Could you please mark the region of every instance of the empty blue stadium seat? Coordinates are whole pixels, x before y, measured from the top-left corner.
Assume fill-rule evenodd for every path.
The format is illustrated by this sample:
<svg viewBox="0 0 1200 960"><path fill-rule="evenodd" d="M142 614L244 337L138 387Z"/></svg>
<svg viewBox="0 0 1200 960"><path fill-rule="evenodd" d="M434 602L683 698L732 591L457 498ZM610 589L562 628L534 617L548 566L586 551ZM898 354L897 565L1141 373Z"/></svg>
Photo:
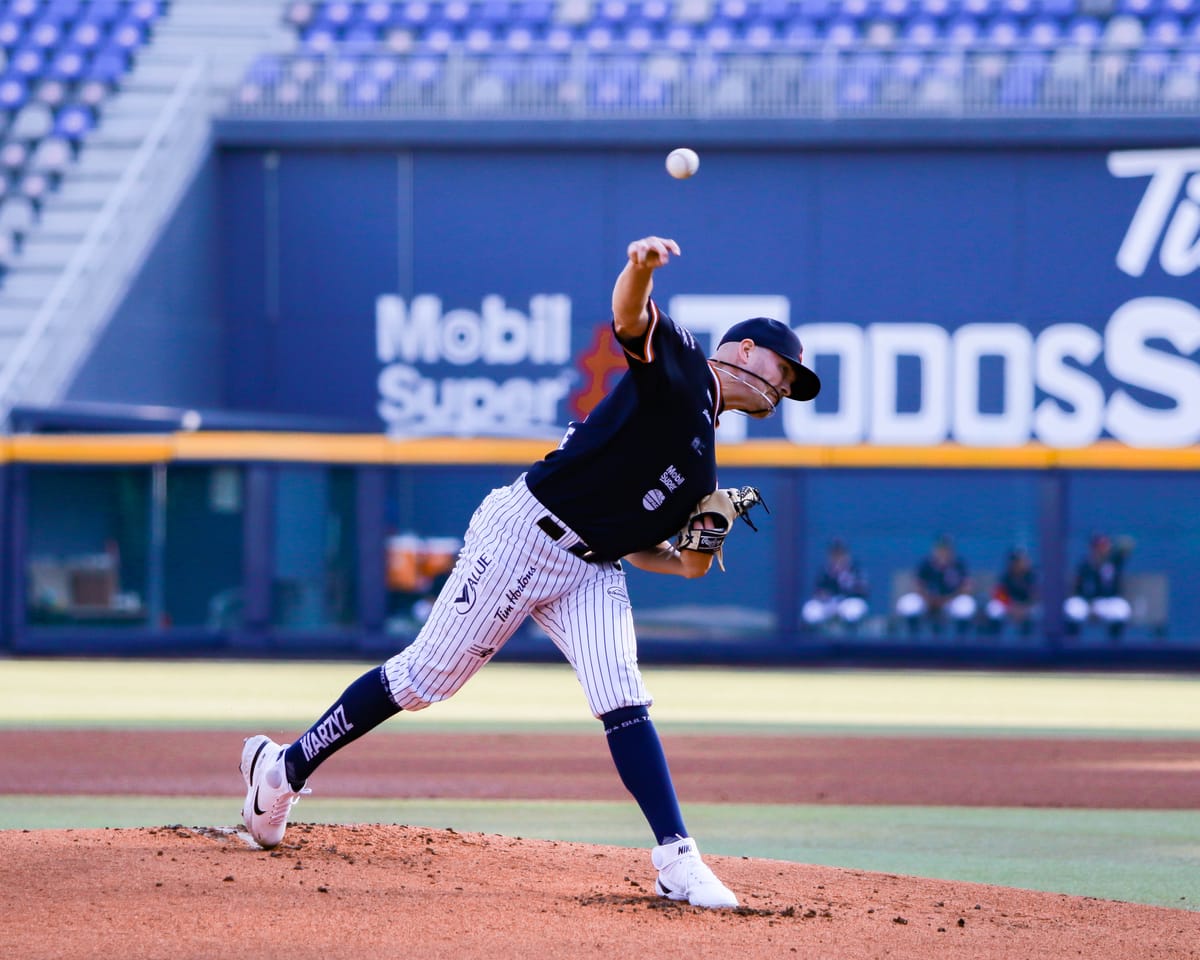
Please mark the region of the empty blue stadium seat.
<svg viewBox="0 0 1200 960"><path fill-rule="evenodd" d="M57 186L75 158L75 147L71 140L52 132L39 142L29 158L29 170L50 177L50 186Z"/></svg>
<svg viewBox="0 0 1200 960"><path fill-rule="evenodd" d="M701 33L702 41L707 48L715 52L727 51L733 47L737 36L733 25L727 22L717 21L709 24L702 29Z"/></svg>
<svg viewBox="0 0 1200 960"><path fill-rule="evenodd" d="M742 33L743 46L751 51L762 52L781 48L782 44L775 24L768 20L761 19L746 23Z"/></svg>
<svg viewBox="0 0 1200 960"><path fill-rule="evenodd" d="M0 148L0 172L10 180L15 178L23 169L28 159L29 150L27 145L15 140L6 140Z"/></svg>
<svg viewBox="0 0 1200 960"><path fill-rule="evenodd" d="M823 38L825 42L838 47L849 47L854 45L860 37L859 25L851 19L844 17L839 17L830 22L825 28Z"/></svg>
<svg viewBox="0 0 1200 960"><path fill-rule="evenodd" d="M81 17L83 21L106 25L111 23L119 17L124 11L124 6L120 0L92 0L81 9Z"/></svg>
<svg viewBox="0 0 1200 960"><path fill-rule="evenodd" d="M0 110L6 111L10 115L23 106L28 98L28 85L25 79L11 74L0 78Z"/></svg>
<svg viewBox="0 0 1200 960"><path fill-rule="evenodd" d="M838 5L836 0L796 0L796 6L801 17L812 20L822 20L830 17L838 13Z"/></svg>
<svg viewBox="0 0 1200 960"><path fill-rule="evenodd" d="M1089 16L1078 16L1070 20L1066 29L1066 36L1074 43L1087 46L1092 46L1098 43L1103 35L1103 25L1097 18Z"/></svg>
<svg viewBox="0 0 1200 960"><path fill-rule="evenodd" d="M1039 0L1039 12L1045 15L1062 19L1075 16L1079 13L1078 0Z"/></svg>
<svg viewBox="0 0 1200 960"><path fill-rule="evenodd" d="M46 0L42 6L45 13L65 21L73 20L79 16L84 5L83 0Z"/></svg>
<svg viewBox="0 0 1200 960"><path fill-rule="evenodd" d="M324 54L333 51L337 44L337 35L335 30L327 24L321 23L313 23L302 32L300 40L302 49L307 52L318 54Z"/></svg>
<svg viewBox="0 0 1200 960"><path fill-rule="evenodd" d="M307 0L298 0L289 4L285 12L285 21L295 28L301 29L309 25L315 14L315 5Z"/></svg>
<svg viewBox="0 0 1200 960"><path fill-rule="evenodd" d="M780 23L792 19L793 5L791 0L761 0L758 10L758 15L761 19Z"/></svg>
<svg viewBox="0 0 1200 960"><path fill-rule="evenodd" d="M940 41L942 37L942 31L938 20L925 14L911 18L902 28L902 40L907 44L920 47L929 47Z"/></svg>
<svg viewBox="0 0 1200 960"><path fill-rule="evenodd" d="M512 12L513 22L535 25L545 25L553 18L554 4L548 0L525 0L514 5Z"/></svg>
<svg viewBox="0 0 1200 960"><path fill-rule="evenodd" d="M80 79L83 74L87 61L87 52L82 48L72 45L66 45L56 52L47 69L46 76L71 83Z"/></svg>
<svg viewBox="0 0 1200 960"><path fill-rule="evenodd" d="M99 49L85 69L85 76L89 79L95 80L113 87L119 84L128 71L130 65L128 51L125 47L109 44Z"/></svg>
<svg viewBox="0 0 1200 960"><path fill-rule="evenodd" d="M69 35L69 42L82 50L91 50L96 48L104 36L102 24L89 20L79 20L72 28Z"/></svg>
<svg viewBox="0 0 1200 960"><path fill-rule="evenodd" d="M805 50L813 48L819 43L820 37L816 24L810 20L798 19L785 26L781 38L782 47L786 50Z"/></svg>
<svg viewBox="0 0 1200 960"><path fill-rule="evenodd" d="M59 44L62 38L63 30L62 21L52 16L43 16L27 28L27 34L30 44L42 50L51 50Z"/></svg>
<svg viewBox="0 0 1200 960"><path fill-rule="evenodd" d="M1029 43L1040 48L1051 48L1055 46L1062 40L1063 30L1059 21L1052 17L1044 16L1034 18L1027 24L1025 35Z"/></svg>
<svg viewBox="0 0 1200 960"><path fill-rule="evenodd" d="M322 7L317 18L336 28L341 28L348 24L354 12L352 4L343 0L332 0Z"/></svg>
<svg viewBox="0 0 1200 960"><path fill-rule="evenodd" d="M1027 108L1035 106L1039 101L1047 65L1045 54L1038 52L1026 52L1017 56L1002 76L997 96L999 103L1008 107L1018 107Z"/></svg>
<svg viewBox="0 0 1200 960"><path fill-rule="evenodd" d="M166 12L166 5L165 0L134 0L129 9L129 15L132 19L140 21L150 27Z"/></svg>
<svg viewBox="0 0 1200 960"><path fill-rule="evenodd" d="M430 16L430 4L423 0L410 0L402 4L401 16L403 21L412 24L422 24L429 20Z"/></svg>
<svg viewBox="0 0 1200 960"><path fill-rule="evenodd" d="M347 30L340 44L341 49L352 56L364 55L374 51L380 42L378 33L373 26L365 23L358 23L350 26Z"/></svg>
<svg viewBox="0 0 1200 960"><path fill-rule="evenodd" d="M512 12L512 5L506 0L481 0L478 9L478 19L484 23L495 25L503 25L511 20Z"/></svg>
<svg viewBox="0 0 1200 960"><path fill-rule="evenodd" d="M20 42L24 36L24 21L10 12L0 17L0 46L10 49Z"/></svg>
<svg viewBox="0 0 1200 960"><path fill-rule="evenodd" d="M110 37L111 43L128 52L135 51L144 44L148 36L148 29L146 23L135 18L127 17L118 22L111 28Z"/></svg>
<svg viewBox="0 0 1200 960"><path fill-rule="evenodd" d="M462 77L477 93L478 103L506 103L517 82L489 58L580 52L590 57L680 55L822 54L804 62L821 74L837 63L842 50L858 65L860 56L885 57L846 69L840 83L823 87L857 109L873 109L873 104L898 104L905 98L965 96L971 105L993 95L998 106L1033 110L1047 89L1059 96L1069 74L1032 68L1066 46L1089 49L1099 82L1107 91L1127 89L1127 76L1150 75L1133 54L1147 46L1200 45L1200 0L292 0L282 12L302 51L355 57L378 54L443 56L457 49L472 59ZM747 103L744 91L785 80L765 80L746 59L731 73L700 79L720 90L723 104ZM624 102L663 103L669 86L645 67L644 86L623 88ZM597 81L611 91L616 77L611 71L577 92L565 76L561 82L562 99L597 96ZM372 76L355 95L352 81L341 77L341 95L369 104L372 90L388 81ZM969 68L957 77L934 65L941 50L956 51ZM26 20L46 19L51 0L25 7ZM76 2L82 19L88 0L61 0L64 8ZM138 2L161 8L161 0L128 0L123 10ZM118 24L130 19L129 12L109 15ZM1058 101L1069 110L1072 99L1063 93ZM994 53L1005 49L1018 54L1011 59ZM863 64L882 63L880 70L868 71ZM969 85L955 94L947 84ZM86 47L79 43L76 50L86 60ZM1124 49L1125 59L1106 55Z"/></svg>
<svg viewBox="0 0 1200 960"><path fill-rule="evenodd" d="M695 50L699 45L699 39L696 31L691 25L676 23L667 25L664 37L664 41L666 48L679 53Z"/></svg>
<svg viewBox="0 0 1200 960"><path fill-rule="evenodd" d="M555 24L548 29L543 37L544 45L548 50L559 53L569 52L575 46L575 34L568 26Z"/></svg>
<svg viewBox="0 0 1200 960"><path fill-rule="evenodd" d="M45 64L45 56L42 50L31 45L24 45L14 50L10 57L9 64L10 71L30 81L41 75Z"/></svg>
<svg viewBox="0 0 1200 960"><path fill-rule="evenodd" d="M669 20L671 16L671 6L664 0L643 0L640 11L640 16L645 19L652 22L663 23Z"/></svg>
<svg viewBox="0 0 1200 960"><path fill-rule="evenodd" d="M58 109L66 103L69 91L67 83L59 79L44 77L39 81L34 95L34 99L54 109Z"/></svg>
<svg viewBox="0 0 1200 960"><path fill-rule="evenodd" d="M972 17L964 16L957 16L947 23L945 33L945 38L951 45L959 48L972 47L979 43L982 32L979 21Z"/></svg>
<svg viewBox="0 0 1200 960"><path fill-rule="evenodd" d="M855 56L845 62L846 68L841 74L837 92L839 103L853 111L865 109L876 103L885 67L885 61L877 55L866 54Z"/></svg>
<svg viewBox="0 0 1200 960"><path fill-rule="evenodd" d="M647 53L659 47L659 33L655 26L649 22L640 20L635 20L627 23L622 35L623 46L627 51L642 53Z"/></svg>
<svg viewBox="0 0 1200 960"><path fill-rule="evenodd" d="M738 24L742 24L752 16L755 12L747 0L721 0L717 7L717 13L725 20Z"/></svg>

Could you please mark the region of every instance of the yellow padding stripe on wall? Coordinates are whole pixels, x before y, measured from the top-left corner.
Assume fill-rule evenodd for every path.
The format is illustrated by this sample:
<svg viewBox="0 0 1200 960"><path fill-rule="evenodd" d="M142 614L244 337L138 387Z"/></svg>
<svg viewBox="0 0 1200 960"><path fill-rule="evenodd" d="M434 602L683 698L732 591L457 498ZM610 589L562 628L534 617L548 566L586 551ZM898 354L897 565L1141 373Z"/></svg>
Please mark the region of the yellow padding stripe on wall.
<svg viewBox="0 0 1200 960"><path fill-rule="evenodd" d="M323 434L247 432L183 432L163 435L125 434L67 434L0 437L0 463L59 464L148 464L165 462L258 461L381 465L528 465L555 447L556 440L461 438L392 439L378 434ZM934 447L806 446L779 440L720 445L717 457L722 467L784 467L895 468L1200 470L1200 448L1138 449L1107 440L1079 449L1054 449L1036 444L1013 448L977 448L946 444Z"/></svg>

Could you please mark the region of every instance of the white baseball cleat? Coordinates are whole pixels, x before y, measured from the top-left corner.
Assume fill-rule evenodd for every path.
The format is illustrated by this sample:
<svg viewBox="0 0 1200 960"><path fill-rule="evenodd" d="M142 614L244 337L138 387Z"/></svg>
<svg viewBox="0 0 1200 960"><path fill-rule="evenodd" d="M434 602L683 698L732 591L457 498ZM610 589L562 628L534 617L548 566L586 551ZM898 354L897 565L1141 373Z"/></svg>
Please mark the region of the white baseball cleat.
<svg viewBox="0 0 1200 960"><path fill-rule="evenodd" d="M255 841L265 849L270 849L282 842L291 808L299 799L301 794L312 793L307 787L295 792L287 781L284 764L284 752L288 745L277 744L263 734L246 739L239 767L245 782L247 791L242 813L245 826Z"/></svg>
<svg viewBox="0 0 1200 960"><path fill-rule="evenodd" d="M686 901L695 906L710 908L735 907L739 905L736 896L719 880L702 860L696 842L690 838L681 838L671 843L658 846L652 851L652 861L658 872L655 888L658 895L677 901Z"/></svg>

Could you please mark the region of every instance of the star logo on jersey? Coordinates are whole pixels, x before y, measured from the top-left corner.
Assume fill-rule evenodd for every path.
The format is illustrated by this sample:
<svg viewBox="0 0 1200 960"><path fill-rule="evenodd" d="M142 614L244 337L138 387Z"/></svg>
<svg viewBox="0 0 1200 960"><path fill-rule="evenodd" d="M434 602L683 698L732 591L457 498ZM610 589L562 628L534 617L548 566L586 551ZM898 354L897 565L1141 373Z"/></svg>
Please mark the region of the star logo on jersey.
<svg viewBox="0 0 1200 960"><path fill-rule="evenodd" d="M582 385L570 397L570 409L577 419L583 420L587 415L613 387L620 376L628 369L623 350L617 342L610 325L598 325L591 343L578 357L577 366L582 376Z"/></svg>

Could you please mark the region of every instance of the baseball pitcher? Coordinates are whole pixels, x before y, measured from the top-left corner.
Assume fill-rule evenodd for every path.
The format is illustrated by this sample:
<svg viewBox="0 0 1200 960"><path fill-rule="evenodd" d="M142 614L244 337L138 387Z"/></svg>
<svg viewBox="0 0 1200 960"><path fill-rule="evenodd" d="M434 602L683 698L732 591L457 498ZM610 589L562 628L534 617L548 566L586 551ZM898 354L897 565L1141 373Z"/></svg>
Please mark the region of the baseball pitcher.
<svg viewBox="0 0 1200 960"><path fill-rule="evenodd" d="M689 332L661 311L651 298L654 273L681 253L676 241L652 236L632 242L612 292L613 328L629 370L584 421L570 424L559 446L506 486L492 491L472 515L457 563L414 643L352 683L317 722L288 746L258 735L245 740L240 766L245 783L244 821L252 837L266 849L281 843L290 813L314 771L328 756L401 711L416 711L453 696L497 652L527 617L533 617L576 671L591 711L602 722L616 770L647 819L656 844L652 856L658 895L704 907L736 907L737 898L704 863L683 819L663 749L647 709L653 703L641 676L623 562L657 573L695 578L706 575L736 520L761 501L753 488L718 490L714 430L721 414L736 410L757 418L771 416L781 399L812 400L821 388L817 376L802 364L802 345L793 331L779 321L757 317L733 324L710 359Z"/></svg>

